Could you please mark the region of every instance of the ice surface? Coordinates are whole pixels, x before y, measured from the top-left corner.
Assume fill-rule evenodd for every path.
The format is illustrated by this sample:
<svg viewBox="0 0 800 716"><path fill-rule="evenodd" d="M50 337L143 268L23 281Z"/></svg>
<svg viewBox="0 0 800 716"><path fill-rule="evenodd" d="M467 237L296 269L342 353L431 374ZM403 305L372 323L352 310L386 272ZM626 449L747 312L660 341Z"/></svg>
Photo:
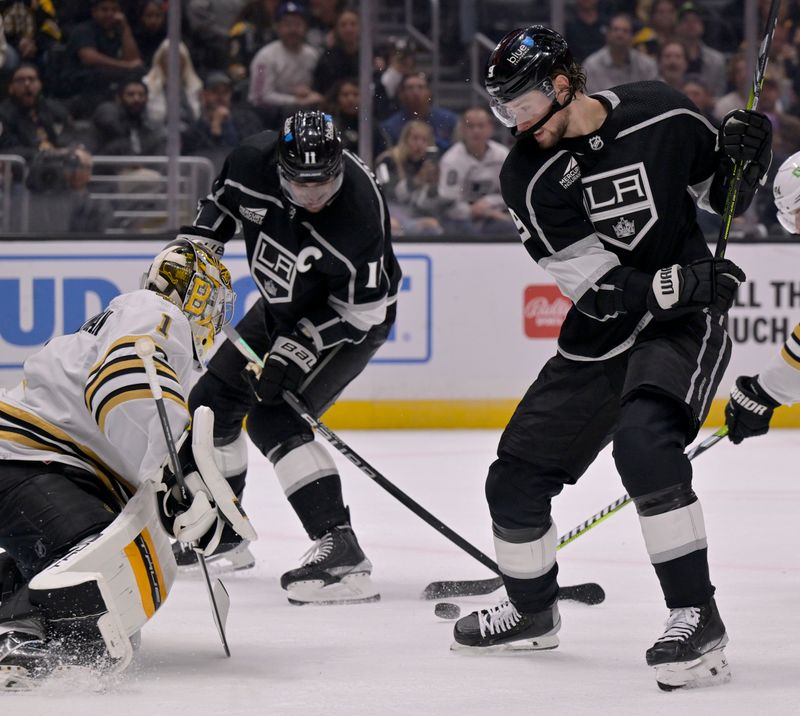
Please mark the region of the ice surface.
<svg viewBox="0 0 800 716"><path fill-rule="evenodd" d="M506 716L545 714L797 714L800 686L800 543L796 528L800 504L800 435L793 431L774 431L736 447L725 440L697 459L695 488L703 503L718 602L732 641L727 650L734 681L723 687L665 694L658 690L643 653L660 633L666 613L654 573L649 565L633 507L628 507L559 552L562 584L597 581L606 589L607 601L599 607L562 603L561 647L554 651L528 654L484 656L449 652L452 625L433 616L434 603L417 598L423 587L432 580L490 577L486 569L455 547L336 454L355 529L375 567L374 578L382 589L381 603L332 607L292 607L277 582L282 571L293 567L309 545L266 460L251 447L251 469L245 505L259 533L256 568L225 578L232 602L228 625L232 659L225 660L213 625L204 588L198 580L180 579L158 617L144 629L142 647L130 671L100 694L79 683L69 694L57 691L2 695L3 714L157 715L322 714L354 716L452 714ZM342 432L341 436L402 489L487 554L494 556L482 484L499 435L492 431ZM555 500L555 518L561 534L624 493L607 450L579 483ZM493 596L459 601L463 610L496 602Z"/></svg>

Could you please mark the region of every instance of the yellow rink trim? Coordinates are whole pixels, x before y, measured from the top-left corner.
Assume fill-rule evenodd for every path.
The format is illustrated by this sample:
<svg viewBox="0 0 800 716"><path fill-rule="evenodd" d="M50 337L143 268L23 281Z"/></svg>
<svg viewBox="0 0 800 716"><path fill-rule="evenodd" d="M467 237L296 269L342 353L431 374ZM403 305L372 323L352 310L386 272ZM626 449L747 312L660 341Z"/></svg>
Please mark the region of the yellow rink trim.
<svg viewBox="0 0 800 716"><path fill-rule="evenodd" d="M323 417L325 424L334 430L347 429L465 429L474 428L501 429L506 425L518 403L517 399L503 400L419 400L341 401L331 408ZM771 427L800 428L800 403L790 407L776 409ZM718 399L713 402L705 427L720 427L724 422L724 406L728 400Z"/></svg>

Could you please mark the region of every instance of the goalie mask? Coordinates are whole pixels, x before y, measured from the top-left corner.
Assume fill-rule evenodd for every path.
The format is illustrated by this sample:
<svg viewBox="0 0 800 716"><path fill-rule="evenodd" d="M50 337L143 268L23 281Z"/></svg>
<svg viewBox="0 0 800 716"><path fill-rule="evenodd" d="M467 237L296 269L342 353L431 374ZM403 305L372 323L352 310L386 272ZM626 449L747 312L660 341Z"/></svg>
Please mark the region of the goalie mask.
<svg viewBox="0 0 800 716"><path fill-rule="evenodd" d="M793 234L800 234L800 151L785 160L778 170L773 183L773 191L775 204L778 211L777 218L784 229Z"/></svg>
<svg viewBox="0 0 800 716"><path fill-rule="evenodd" d="M200 246L184 239L179 239L169 245L156 256L147 273L143 276L142 287L159 293L182 310L190 323L196 357L201 360L212 347L215 336L232 317L235 298L231 285L230 273L224 265Z"/></svg>
<svg viewBox="0 0 800 716"><path fill-rule="evenodd" d="M329 204L341 189L343 178L342 145L331 115L318 111L299 111L285 120L278 146L278 170L282 192L290 202L315 214Z"/></svg>
<svg viewBox="0 0 800 716"><path fill-rule="evenodd" d="M558 33L542 25L535 25L510 32L501 39L489 57L485 73L485 87L490 96L490 108L502 124L516 132L516 128L521 124L533 121L534 125L524 130L525 135L533 133L546 123L554 114L568 105L577 91L582 89L585 79L579 67L575 62L564 38ZM563 105L558 102L551 78L560 72L570 79L570 95Z"/></svg>

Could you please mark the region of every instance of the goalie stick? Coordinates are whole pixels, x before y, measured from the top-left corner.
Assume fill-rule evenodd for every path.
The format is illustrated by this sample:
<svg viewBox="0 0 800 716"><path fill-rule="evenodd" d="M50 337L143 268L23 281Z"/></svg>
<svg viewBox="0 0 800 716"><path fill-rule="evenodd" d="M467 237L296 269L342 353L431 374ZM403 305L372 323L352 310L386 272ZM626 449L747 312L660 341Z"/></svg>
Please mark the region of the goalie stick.
<svg viewBox="0 0 800 716"><path fill-rule="evenodd" d="M385 477L352 449L328 427L312 414L302 401L292 393L284 390L283 398L291 408L369 478L375 482L424 521L496 574L501 574L496 563L419 504ZM563 587L559 593L559 598L571 599L595 605L603 601L605 594L599 585L592 583ZM264 362L252 349L231 324L226 324L223 328L224 333L237 349L250 361L263 368ZM430 599L439 597L427 597L423 591L423 598Z"/></svg>
<svg viewBox="0 0 800 716"><path fill-rule="evenodd" d="M430 583L423 592L423 599L434 600L463 596L478 596L490 594L504 585L501 577L481 580L461 580L439 581ZM580 524L559 538L557 550L562 548L576 539L618 511L631 502L632 498L626 493ZM728 430L727 426L723 426L705 440L686 453L688 460L692 460L710 448L727 435ZM559 598L571 599L576 597L561 597L564 591L599 585L579 585L575 587L565 587L560 589ZM588 601L584 597L578 601Z"/></svg>
<svg viewBox="0 0 800 716"><path fill-rule="evenodd" d="M143 336L135 341L135 351L143 361L150 389L155 402L173 470L182 497L186 504L190 503L190 498L177 452L163 401L163 394L158 379L153 357L155 350L155 342L148 336ZM197 560L204 577L214 620L227 658L231 656L226 634L226 623L231 600L224 585L217 577L212 585L204 555L195 549Z"/></svg>

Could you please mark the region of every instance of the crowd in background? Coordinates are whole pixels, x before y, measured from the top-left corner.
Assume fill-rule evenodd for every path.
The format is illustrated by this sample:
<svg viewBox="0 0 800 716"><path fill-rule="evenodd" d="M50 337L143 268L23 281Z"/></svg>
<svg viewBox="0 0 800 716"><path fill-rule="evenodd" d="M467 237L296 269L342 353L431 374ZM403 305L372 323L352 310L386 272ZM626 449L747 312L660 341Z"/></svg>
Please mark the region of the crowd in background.
<svg viewBox="0 0 800 716"><path fill-rule="evenodd" d="M166 154L167 2L159 0L0 0L0 154L23 157L0 191L24 187L47 211L32 210L29 232L105 231L115 219L108 187L151 196L158 172L136 158ZM358 11L342 0L308 0L308 4L270 0L182 0L180 63L180 130L182 155L207 157L218 170L228 152L246 137L264 129L278 129L284 116L299 108L322 108L334 116L346 149L359 150L359 46L361 26ZM374 122L371 142L375 171L391 203L395 231L408 234L482 235L510 234L514 229L499 193L499 171L513 138L495 122L485 105L442 106L432 94L419 51L408 37L378 38L374 66ZM630 81L660 80L687 94L710 121L718 123L730 109L745 106L749 91L748 58L755 50L744 45L744 1L576 0L566 10L565 37L585 69L590 93ZM759 107L771 119L774 131L774 169L800 147L800 70L798 63L800 12L797 0L783 2ZM764 193L736 226L733 233L756 238L780 232L769 192ZM118 157L119 161L103 169L123 181L94 192L93 156ZM449 31L443 59L466 72L467 46ZM477 29L499 40L495 26L480 27L490 13L475 13ZM446 0L442 7L450 20L464 3ZM759 1L759 27L763 27L770 1ZM704 229L715 232L715 217L702 215ZM132 222L128 229L148 229L147 224ZM507 3L518 14L519 3Z"/></svg>

